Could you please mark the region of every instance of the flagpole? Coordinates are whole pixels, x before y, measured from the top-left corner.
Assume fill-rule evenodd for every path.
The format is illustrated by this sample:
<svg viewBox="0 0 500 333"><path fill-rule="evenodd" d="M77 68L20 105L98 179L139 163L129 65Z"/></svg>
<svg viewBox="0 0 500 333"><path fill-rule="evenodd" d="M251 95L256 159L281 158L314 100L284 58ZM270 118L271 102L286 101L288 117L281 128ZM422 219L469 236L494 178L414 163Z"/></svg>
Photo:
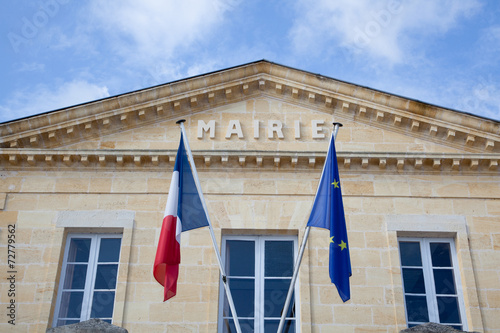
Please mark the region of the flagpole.
<svg viewBox="0 0 500 333"><path fill-rule="evenodd" d="M196 169L194 161L187 137L184 126L185 119L182 119L176 122L180 126L181 132L188 157L193 173L195 184L200 195L201 202L207 219L214 249L215 250L222 279L225 288L228 301L234 320L237 333L241 333L241 330L235 307L227 280L221 257L208 212Z"/></svg>
<svg viewBox="0 0 500 333"><path fill-rule="evenodd" d="M292 295L296 280L303 256L306 244L307 243L310 231L311 226L306 226L304 236L299 252L295 266L292 278L285 303L284 308L283 308L277 333L281 333L284 327L287 312L290 305ZM335 141L339 128L343 126L341 123L333 122L334 127L332 135Z"/></svg>

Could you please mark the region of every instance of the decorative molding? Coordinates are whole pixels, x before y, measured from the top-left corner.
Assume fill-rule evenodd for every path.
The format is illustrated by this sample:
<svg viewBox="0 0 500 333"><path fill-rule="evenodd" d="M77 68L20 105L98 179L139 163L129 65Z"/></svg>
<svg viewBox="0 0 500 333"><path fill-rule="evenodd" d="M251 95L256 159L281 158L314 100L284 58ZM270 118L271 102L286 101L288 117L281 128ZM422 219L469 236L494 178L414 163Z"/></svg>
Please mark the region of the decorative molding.
<svg viewBox="0 0 500 333"><path fill-rule="evenodd" d="M118 167L122 170L147 169L163 170L167 166L173 167L175 160L175 150L63 150L41 149L14 149L9 148L0 150L0 168L7 170L43 170L80 169L80 168L113 170ZM500 154L453 154L431 153L338 152L337 156L339 167L342 171L363 172L367 170L378 173L392 173L396 172L415 173L460 172L466 174L500 174L498 163L500 159ZM290 168L306 170L313 168L322 168L327 152L267 151L236 151L200 150L193 152L194 159L198 167L206 169L215 168L274 168L278 167L282 169Z"/></svg>

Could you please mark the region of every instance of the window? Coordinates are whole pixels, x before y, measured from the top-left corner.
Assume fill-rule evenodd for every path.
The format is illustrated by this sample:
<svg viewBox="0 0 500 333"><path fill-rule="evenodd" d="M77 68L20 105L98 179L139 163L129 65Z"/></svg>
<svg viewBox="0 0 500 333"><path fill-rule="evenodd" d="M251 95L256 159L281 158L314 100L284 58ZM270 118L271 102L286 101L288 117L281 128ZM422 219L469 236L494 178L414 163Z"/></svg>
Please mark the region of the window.
<svg viewBox="0 0 500 333"><path fill-rule="evenodd" d="M464 306L462 297L454 243L452 239L424 238L399 238L399 245L407 322L409 328L427 322L434 322L448 325L460 330L466 329L465 324Z"/></svg>
<svg viewBox="0 0 500 333"><path fill-rule="evenodd" d="M54 327L76 323L93 318L98 318L111 323L113 312L121 242L121 235L113 234L70 234L67 238L62 269L53 325Z"/></svg>
<svg viewBox="0 0 500 333"><path fill-rule="evenodd" d="M297 250L297 237L285 236L278 237L264 236L227 236L223 238L222 255L229 285L242 331L247 332L277 332L282 311L290 284ZM225 293L225 288L221 286L221 290L219 310L219 332L236 332L233 317ZM294 293L286 318L284 332L296 332L297 322L296 314L298 311Z"/></svg>

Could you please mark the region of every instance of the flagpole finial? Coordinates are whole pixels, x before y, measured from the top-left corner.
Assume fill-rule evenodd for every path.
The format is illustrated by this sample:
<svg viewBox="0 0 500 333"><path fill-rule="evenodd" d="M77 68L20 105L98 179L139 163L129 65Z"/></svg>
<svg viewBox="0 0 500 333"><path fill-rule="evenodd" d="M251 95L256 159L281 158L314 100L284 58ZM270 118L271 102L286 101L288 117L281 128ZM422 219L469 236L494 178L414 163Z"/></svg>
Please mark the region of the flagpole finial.
<svg viewBox="0 0 500 333"><path fill-rule="evenodd" d="M335 126L338 125L340 127L344 126L343 125L342 123L336 122L331 123Z"/></svg>
<svg viewBox="0 0 500 333"><path fill-rule="evenodd" d="M186 120L185 119L181 119L177 121L176 120L176 124L180 124L184 122L186 122Z"/></svg>

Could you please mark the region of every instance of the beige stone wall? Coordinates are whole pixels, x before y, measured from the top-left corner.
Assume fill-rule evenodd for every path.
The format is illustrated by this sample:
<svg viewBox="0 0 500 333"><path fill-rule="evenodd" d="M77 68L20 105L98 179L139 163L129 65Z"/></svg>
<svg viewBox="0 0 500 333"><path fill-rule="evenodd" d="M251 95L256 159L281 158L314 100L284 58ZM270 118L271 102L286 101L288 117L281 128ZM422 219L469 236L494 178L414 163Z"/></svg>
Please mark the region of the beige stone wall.
<svg viewBox="0 0 500 333"><path fill-rule="evenodd" d="M219 285L218 267L208 231L204 228L183 234L178 295L167 303L162 302L162 288L153 280L152 269L173 164L161 164L163 168L139 165L134 169L127 166L94 162L86 167L78 163L47 166L33 159L26 164L2 171L0 181L1 265L7 266L7 225L16 224L16 330L20 332L44 332L52 320L65 238L70 231L122 231L123 239L114 321L131 331L214 332L217 326ZM452 236L456 242L469 331L499 332L500 286L500 184L495 168L468 168L468 157L457 157L461 161L457 168L447 165L422 169L410 160L401 168L357 162L356 166L340 165L353 272L351 283L352 299L343 305L328 278L328 234L326 230L313 229L300 273L301 332L394 332L405 327L404 303L396 237L403 235ZM197 168L218 242L223 233L237 230L270 234L288 232L298 234L300 243L320 175L322 159L308 165L304 160L294 167L287 163L273 165L269 160L259 167L254 161L247 164L234 161L224 164L218 160L210 165L197 158ZM188 137L193 150L206 150L221 154L225 151L326 152L333 114L315 111L274 99L257 97L194 114L185 114ZM374 127L356 121L358 117L337 112L334 118L344 124L337 137L337 152L385 153L389 159L391 153L463 154L459 149L385 126ZM178 149L179 131L174 119L140 127L128 127L125 122L121 132L67 146L63 149L93 149L98 151ZM216 138L197 138L197 120L209 121L216 120ZM133 213L133 224L89 219L87 226L84 218L87 213L99 216L110 216ZM267 120L280 120L283 124L284 139L267 138ZM240 120L245 138L224 138L230 120ZM8 301L7 269L3 269L0 277L1 307L5 309ZM324 120L324 139L312 139L311 120ZM301 139L294 139L294 125L297 119L301 125ZM253 137L253 120L260 120L259 139ZM0 323L0 331L13 328L5 320Z"/></svg>
<svg viewBox="0 0 500 333"><path fill-rule="evenodd" d="M394 332L406 326L396 236L406 231L418 235L442 233L453 236L457 245L469 330L498 332L500 304L500 235L500 185L496 176L429 174L372 173L341 169L341 173L353 271L351 282L352 300L342 305L336 290L328 281L328 232L320 229L312 230L300 277L301 321L302 332ZM131 332L168 330L176 332L212 332L216 330L218 305L218 269L207 228L182 234L182 258L178 296L162 304L162 288L153 279L151 271L171 174L171 166L165 172L55 171L3 171L0 192L4 193L4 208L0 212L2 255L0 259L1 267L6 267L6 225L16 223L16 297L17 313L15 330L21 332L43 332L51 322L65 235L72 228L59 224L61 212L96 211L106 212L123 211L134 212L134 225L124 231L119 283L122 288L117 291L114 320ZM229 171L199 165L199 174L218 241L223 230L234 229L265 230L270 233L294 230L299 233L300 242L322 166L313 169L283 170L236 169ZM6 269L2 269L0 307L6 309L7 297ZM4 318L0 325L0 330L11 329ZM99 227L89 222L89 226L96 231ZM75 227L81 228L81 222L76 222Z"/></svg>

